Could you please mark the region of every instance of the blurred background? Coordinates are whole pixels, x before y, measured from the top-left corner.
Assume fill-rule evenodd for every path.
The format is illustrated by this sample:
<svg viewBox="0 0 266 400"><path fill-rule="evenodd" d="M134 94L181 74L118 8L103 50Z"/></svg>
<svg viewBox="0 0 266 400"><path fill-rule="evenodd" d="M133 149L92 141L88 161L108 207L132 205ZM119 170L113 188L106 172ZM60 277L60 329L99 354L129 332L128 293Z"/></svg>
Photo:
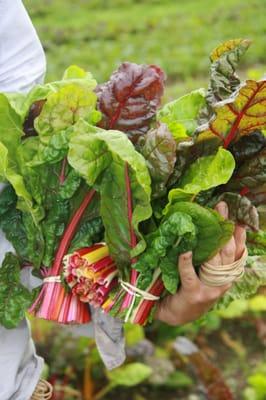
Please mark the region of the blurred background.
<svg viewBox="0 0 266 400"><path fill-rule="evenodd" d="M109 373L105 370L92 339L74 337L66 330L44 321L32 321L33 334L39 352L46 360L45 377L53 383L56 389L54 399L59 400L113 400L157 400L163 396L164 400L229 400L233 397L238 400L266 400L266 305L265 294L262 290L250 301L235 301L226 311L209 313L203 320L183 327L172 328L156 323L144 329L136 326L126 326L128 363L115 372ZM76 64L92 72L98 82L104 82L122 61L157 64L163 68L168 76L165 100L171 100L193 89L206 86L208 81L209 53L217 45L226 39L242 37L251 39L253 44L241 63L240 72L241 77L260 78L265 71L266 49L266 0L162 0L24 0L42 41L48 60L47 80L60 79L65 68L71 64Z"/></svg>

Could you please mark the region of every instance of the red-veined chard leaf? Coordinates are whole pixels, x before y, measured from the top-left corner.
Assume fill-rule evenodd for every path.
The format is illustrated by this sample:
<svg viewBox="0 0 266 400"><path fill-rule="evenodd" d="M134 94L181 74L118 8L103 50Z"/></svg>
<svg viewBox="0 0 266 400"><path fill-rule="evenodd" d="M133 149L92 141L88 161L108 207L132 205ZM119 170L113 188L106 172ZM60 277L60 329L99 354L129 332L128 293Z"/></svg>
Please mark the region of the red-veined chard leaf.
<svg viewBox="0 0 266 400"><path fill-rule="evenodd" d="M223 201L227 203L229 211L229 218L235 222L240 223L238 224L244 225L255 231L259 230L259 217L258 212L256 208L246 196L242 196L237 193L225 192L217 197L211 200L207 205L215 206L218 202Z"/></svg>
<svg viewBox="0 0 266 400"><path fill-rule="evenodd" d="M146 160L152 181L152 193L154 197L158 197L165 193L166 189L166 183L173 172L176 160L176 143L166 124L161 123L157 128L151 130L144 136L139 139L142 139L139 144L140 148L140 152Z"/></svg>
<svg viewBox="0 0 266 400"><path fill-rule="evenodd" d="M248 80L232 98L228 101L219 103L214 107L215 117L209 122L208 126L202 126L199 130L199 135L197 138L197 142L204 141L214 136L216 136L219 141L226 148L232 143L236 141L241 137L249 134L259 129L260 130L266 127L266 81L260 81Z"/></svg>
<svg viewBox="0 0 266 400"><path fill-rule="evenodd" d="M266 146L264 149L254 156L241 164L225 187L229 191L236 191L241 194L245 195L250 198L255 205L266 204Z"/></svg>
<svg viewBox="0 0 266 400"><path fill-rule="evenodd" d="M154 116L159 105L163 94L163 88L165 76L162 70L158 67L154 65L141 65L125 62L112 75L109 81L98 86L96 90L98 97L99 110L102 112L103 116L99 126L105 129L116 129L122 131L127 134L132 141L136 142L139 136L147 132L149 129L151 121Z"/></svg>
<svg viewBox="0 0 266 400"><path fill-rule="evenodd" d="M247 136L243 136L236 142L231 144L228 149L233 155L236 161L237 166L242 164L242 163L255 156L261 151L266 148L266 137L261 131L256 131Z"/></svg>

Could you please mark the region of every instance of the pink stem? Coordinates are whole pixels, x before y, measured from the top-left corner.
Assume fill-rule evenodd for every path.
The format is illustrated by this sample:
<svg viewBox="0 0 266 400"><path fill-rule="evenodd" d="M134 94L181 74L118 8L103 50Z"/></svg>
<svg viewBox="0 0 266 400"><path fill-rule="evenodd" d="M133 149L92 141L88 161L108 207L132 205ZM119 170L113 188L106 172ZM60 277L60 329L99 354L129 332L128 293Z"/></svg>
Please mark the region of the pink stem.
<svg viewBox="0 0 266 400"><path fill-rule="evenodd" d="M130 235L130 241L131 249L133 249L137 244L137 238L134 231L132 224L133 206L132 201L131 182L130 184L129 170L128 163L126 163L125 168L125 180L126 184L127 200L128 219L129 223ZM133 297L130 293L126 293L125 298L120 309L123 310L129 307L132 301ZM130 277L130 284L135 285L137 280L138 274L136 270L132 268L131 270ZM136 262L136 258L131 259L131 264L134 264Z"/></svg>
<svg viewBox="0 0 266 400"><path fill-rule="evenodd" d="M132 322L136 324L145 325L146 322L151 310L155 303L155 301L147 300L141 300L140 304L138 306L138 310L134 319ZM154 283L149 291L149 293L150 293L156 296L161 296L164 290L164 285L161 278L159 277Z"/></svg>

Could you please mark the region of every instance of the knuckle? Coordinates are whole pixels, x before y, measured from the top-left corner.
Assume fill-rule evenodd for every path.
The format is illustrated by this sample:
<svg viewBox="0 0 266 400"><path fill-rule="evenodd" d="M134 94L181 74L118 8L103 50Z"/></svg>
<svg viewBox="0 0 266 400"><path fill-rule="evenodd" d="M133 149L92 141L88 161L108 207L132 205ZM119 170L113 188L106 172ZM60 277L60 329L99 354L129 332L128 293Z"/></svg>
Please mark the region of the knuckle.
<svg viewBox="0 0 266 400"><path fill-rule="evenodd" d="M235 249L236 249L234 244L232 243L231 243L227 245L222 249L224 250L222 250L225 256L229 256L229 257L233 255L234 255L235 251Z"/></svg>

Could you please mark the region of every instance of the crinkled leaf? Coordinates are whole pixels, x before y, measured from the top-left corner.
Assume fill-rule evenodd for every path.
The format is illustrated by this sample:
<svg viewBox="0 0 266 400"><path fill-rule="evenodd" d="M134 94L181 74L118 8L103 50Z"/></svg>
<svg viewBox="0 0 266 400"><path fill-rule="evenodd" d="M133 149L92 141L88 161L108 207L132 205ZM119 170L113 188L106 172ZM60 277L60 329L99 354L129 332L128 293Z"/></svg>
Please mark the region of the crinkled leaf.
<svg viewBox="0 0 266 400"><path fill-rule="evenodd" d="M178 212L174 212L159 225L158 229L146 237L147 243L147 247L144 253L139 257L138 261L134 264L134 268L145 275L149 274L150 270L157 268L159 266L162 273L162 277L165 287L171 294L176 292L179 281L177 266L178 255L185 251L190 250L196 245L196 228L192 221L192 218L187 214Z"/></svg>
<svg viewBox="0 0 266 400"><path fill-rule="evenodd" d="M11 106L21 118L23 121L29 114L30 108L35 102L44 101L50 93L56 93L59 89L71 84L84 87L87 91L91 91L95 89L97 83L90 72L85 71L79 67L75 66L70 66L64 73L62 80L51 82L45 84L39 85L34 86L30 92L26 93L16 93L6 94L9 100Z"/></svg>
<svg viewBox="0 0 266 400"><path fill-rule="evenodd" d="M235 159L237 166L241 164L249 159L254 157L264 149L266 148L266 138L261 131L256 131L247 136L243 136L236 142L231 144L228 149L233 155Z"/></svg>
<svg viewBox="0 0 266 400"><path fill-rule="evenodd" d="M170 132L165 124L160 124L157 128L149 131L143 138L143 140L140 144L140 151L146 160L147 164L152 180L153 197L158 197L166 192L166 183L173 172L176 160L176 144Z"/></svg>
<svg viewBox="0 0 266 400"><path fill-rule="evenodd" d="M142 65L126 62L121 64L117 71L113 73L109 81L97 87L97 91L99 108L103 115L103 119L100 123L101 127L107 129L116 129L125 132L132 141L136 142L139 136L147 132L149 129L152 118L153 118L160 103L163 92L164 74L159 67L152 65Z"/></svg>
<svg viewBox="0 0 266 400"><path fill-rule="evenodd" d="M248 250L250 255L265 255L266 257L266 232L262 230L257 231L259 232L247 232L247 242Z"/></svg>
<svg viewBox="0 0 266 400"><path fill-rule="evenodd" d="M96 83L92 76L93 75L89 72L88 72L76 65L71 65L64 72L62 80L75 80L80 79L89 81L91 84L91 88L96 86Z"/></svg>
<svg viewBox="0 0 266 400"><path fill-rule="evenodd" d="M82 118L93 124L99 121L100 117L100 113L95 109L97 98L96 94L92 91L88 91L87 88L80 85L70 83L70 84L64 86L54 93L50 93L47 97L46 101L39 116L35 121L35 127L38 132L42 142L48 144L52 136L68 128L76 123L81 118Z"/></svg>
<svg viewBox="0 0 266 400"><path fill-rule="evenodd" d="M7 253L0 269L0 324L9 329L15 328L22 320L25 316L25 313L31 304L33 297L32 293L27 290L20 282L20 266L17 257L11 253Z"/></svg>
<svg viewBox="0 0 266 400"><path fill-rule="evenodd" d="M213 50L210 56L211 61L210 82L206 98L210 105L227 98L237 89L240 84L240 80L235 71L240 59L250 45L250 40L244 39L235 39L226 41Z"/></svg>
<svg viewBox="0 0 266 400"><path fill-rule="evenodd" d="M189 215L197 229L197 241L195 246L193 249L193 259L194 265L198 265L214 256L232 236L234 229L234 224L228 220L224 220L219 213L209 208L201 206L195 203L179 201L173 204L168 209L166 218L176 212L184 213Z"/></svg>
<svg viewBox="0 0 266 400"><path fill-rule="evenodd" d="M0 227L3 231L8 241L11 242L16 251L17 254L22 261L27 261L31 259L28 252L26 231L23 222L22 212L16 208L17 197L12 187L9 185L1 192L0 199ZM15 225L16 229L13 229Z"/></svg>
<svg viewBox="0 0 266 400"><path fill-rule="evenodd" d="M198 158L195 162L191 164L178 183L178 188L171 189L168 195L169 202L166 207L165 214L173 202L178 201L191 201L199 192L208 190L209 189L226 183L230 178L234 170L235 164L234 158L230 152L220 147L215 155L202 157Z"/></svg>
<svg viewBox="0 0 266 400"><path fill-rule="evenodd" d="M20 116L14 111L10 105L9 101L6 96L0 93L0 142L8 149L11 159L15 158L16 150L20 142L21 138L23 134L22 127L22 122ZM0 175L1 178L1 172Z"/></svg>
<svg viewBox="0 0 266 400"><path fill-rule="evenodd" d="M206 105L205 94L204 89L200 89L192 92L178 99L166 104L157 114L157 120L166 123L168 127L176 141L179 141L189 136L192 136L196 129L198 125L198 119L201 109Z"/></svg>
<svg viewBox="0 0 266 400"><path fill-rule="evenodd" d="M231 180L227 183L226 188L227 190L231 190L246 194L248 198L251 194L251 198L255 205L262 204L266 204L266 201L263 201L263 193L265 199L266 193L265 187L266 185L266 146L263 150L258 153L253 157L241 163L240 167L236 171ZM256 193L260 193L261 198L252 196L253 192Z"/></svg>
<svg viewBox="0 0 266 400"><path fill-rule="evenodd" d="M261 81L247 80L245 84L228 100L223 102L217 103L214 108L215 116L209 123L207 127L205 126L200 127L198 131L199 133L197 140L201 141L216 136L222 145L227 148L232 143L236 141L241 137L249 134L259 129L265 129L266 125L266 114L265 110L266 92L266 81Z"/></svg>
<svg viewBox="0 0 266 400"><path fill-rule="evenodd" d="M74 128L73 136L70 142L70 148L68 158L69 162L84 178L90 186L94 186L100 193L101 197L101 214L105 228L106 241L109 247L111 253L118 265L123 267L129 263L131 258L130 254L132 245L131 240L132 226L139 239L139 243L135 252L144 250L145 243L141 236L138 226L140 222L149 218L152 212L150 204L151 185L148 171L145 160L134 148L132 144L122 132L116 131L106 131L102 129L91 126L84 121L79 121ZM129 203L133 203L133 207L132 222L130 219ZM127 170L128 172L128 183L127 180Z"/></svg>
<svg viewBox="0 0 266 400"><path fill-rule="evenodd" d="M215 206L218 202L223 201L227 202L229 213L229 218L235 222L239 223L239 224L247 226L251 229L255 231L259 230L259 216L256 207L252 205L251 201L247 197L234 193L229 192L225 192L217 197L211 200L207 205Z"/></svg>
<svg viewBox="0 0 266 400"><path fill-rule="evenodd" d="M131 363L107 372L107 376L112 386L125 386L129 387L134 386L139 384L148 378L152 373L151 367L141 363Z"/></svg>
<svg viewBox="0 0 266 400"><path fill-rule="evenodd" d="M30 213L35 224L37 225L42 216L41 210L34 206L32 197L26 187L26 183L21 173L20 167L17 156L18 148L21 142L22 133L22 123L20 118L12 108L9 103L8 99L4 95L0 94L0 170L0 180L10 182L14 189L18 197L18 207L22 210Z"/></svg>

